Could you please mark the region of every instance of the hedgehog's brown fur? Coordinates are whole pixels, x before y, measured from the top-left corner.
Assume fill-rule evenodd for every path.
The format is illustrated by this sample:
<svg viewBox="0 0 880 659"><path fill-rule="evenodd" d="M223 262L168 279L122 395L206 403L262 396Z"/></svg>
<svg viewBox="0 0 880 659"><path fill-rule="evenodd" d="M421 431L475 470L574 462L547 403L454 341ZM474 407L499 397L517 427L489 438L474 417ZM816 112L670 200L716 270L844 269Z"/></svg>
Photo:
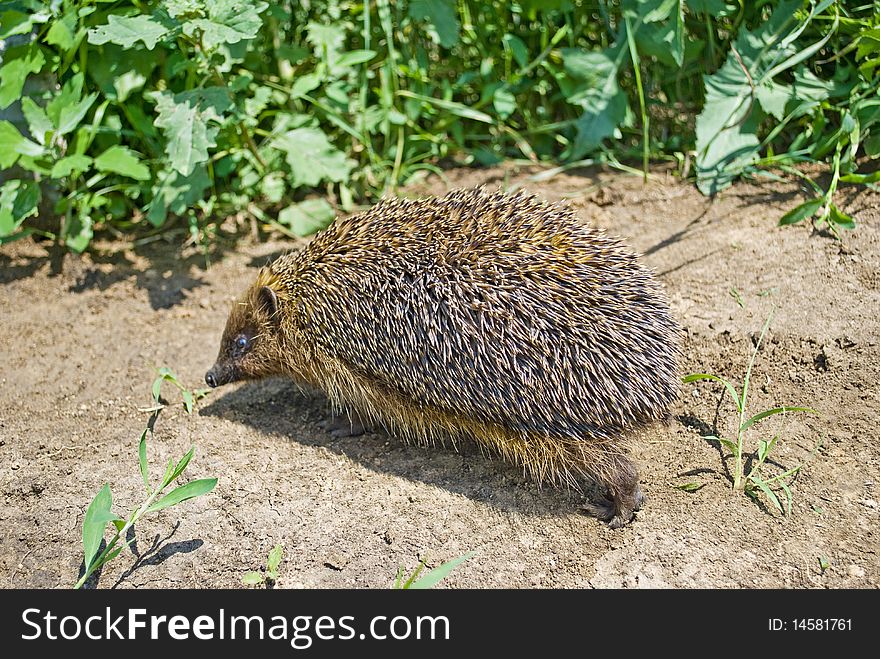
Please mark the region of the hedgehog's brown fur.
<svg viewBox="0 0 880 659"><path fill-rule="evenodd" d="M282 373L325 391L333 404L406 439L424 442L469 437L521 466L537 480L575 486L585 476L608 487L610 501L591 508L616 526L626 523L642 501L635 468L625 456L625 431L662 416L676 395L679 332L661 288L633 254L618 241L579 222L571 210L521 193L509 196L477 189L454 191L441 198L418 200L385 199L365 213L335 222L301 252L285 255L264 269L230 314L217 363L208 375L209 385ZM246 349L237 349L234 342L243 334L249 341Z"/></svg>

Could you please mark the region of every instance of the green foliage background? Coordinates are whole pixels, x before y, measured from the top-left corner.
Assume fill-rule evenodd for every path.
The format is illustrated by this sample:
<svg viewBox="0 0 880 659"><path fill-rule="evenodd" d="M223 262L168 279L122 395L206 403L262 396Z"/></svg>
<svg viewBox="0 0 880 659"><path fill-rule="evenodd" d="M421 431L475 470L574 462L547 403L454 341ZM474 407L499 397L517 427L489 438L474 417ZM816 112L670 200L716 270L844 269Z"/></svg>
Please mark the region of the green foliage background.
<svg viewBox="0 0 880 659"><path fill-rule="evenodd" d="M738 0L522 0L516 3L466 0L346 1L172 0L129 2L100 0L0 1L0 170L0 242L36 233L62 241L70 250L84 251L99 228L140 236L184 228L201 244L210 242L222 217L242 212L291 234L307 235L331 222L335 212L327 199L346 210L446 164L488 165L510 158L578 165L595 161L625 168L670 160L706 194L717 193L739 176L783 171L804 178L816 195L783 218L785 224L812 218L835 230L855 226L832 202L840 183L875 185L880 142L877 68L880 63L880 1ZM831 181L822 186L793 165L817 161L827 163ZM50 217L36 217L49 201Z"/></svg>

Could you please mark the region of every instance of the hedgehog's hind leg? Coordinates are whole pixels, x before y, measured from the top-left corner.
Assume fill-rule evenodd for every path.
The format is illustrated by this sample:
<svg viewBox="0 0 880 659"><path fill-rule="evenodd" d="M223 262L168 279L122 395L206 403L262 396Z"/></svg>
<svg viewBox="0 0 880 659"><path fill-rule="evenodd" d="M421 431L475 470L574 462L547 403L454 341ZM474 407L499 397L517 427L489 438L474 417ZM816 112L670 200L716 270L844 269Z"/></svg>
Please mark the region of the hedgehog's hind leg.
<svg viewBox="0 0 880 659"><path fill-rule="evenodd" d="M619 528L630 522L633 518L635 511L639 510L645 501L645 497L640 488L637 470L634 464L627 458L620 454L608 455L608 463L604 473L596 475L596 480L608 490L608 497L598 501L585 503L583 509L608 523L611 528Z"/></svg>

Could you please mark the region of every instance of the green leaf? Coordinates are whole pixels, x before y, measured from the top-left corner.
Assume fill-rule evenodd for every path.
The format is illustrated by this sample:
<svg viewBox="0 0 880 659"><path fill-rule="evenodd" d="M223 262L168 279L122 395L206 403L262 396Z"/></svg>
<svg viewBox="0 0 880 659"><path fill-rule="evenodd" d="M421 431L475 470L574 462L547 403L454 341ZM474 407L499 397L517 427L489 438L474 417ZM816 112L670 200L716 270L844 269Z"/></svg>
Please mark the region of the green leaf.
<svg viewBox="0 0 880 659"><path fill-rule="evenodd" d="M29 217L37 214L41 195L40 185L36 182L17 179L12 179L5 182L0 190L0 237L5 237L10 235Z"/></svg>
<svg viewBox="0 0 880 659"><path fill-rule="evenodd" d="M6 120L0 120L0 169L6 169L12 167L19 158L20 154L17 149L18 145L22 143L26 139L12 123Z"/></svg>
<svg viewBox="0 0 880 659"><path fill-rule="evenodd" d="M681 0L627 0L623 5L625 12L635 21L641 20L634 34L640 52L653 56L666 65L681 67L684 61L685 48L684 37L683 8Z"/></svg>
<svg viewBox="0 0 880 659"><path fill-rule="evenodd" d="M236 44L241 41L256 38L262 26L262 20L259 15L268 7L268 3L249 0L214 0L206 4L208 18L196 18L184 23L182 28L184 33L191 37L201 32L201 42L206 50L210 51L222 45Z"/></svg>
<svg viewBox="0 0 880 659"><path fill-rule="evenodd" d="M173 95L167 92L154 95L158 115L154 122L155 126L163 129L167 141L165 150L172 168L185 177L193 173L197 165L208 161L209 157L208 149L216 146L215 139L219 129L215 126L208 126L208 120L221 121L223 113L232 105L227 90L217 87L212 87Z"/></svg>
<svg viewBox="0 0 880 659"><path fill-rule="evenodd" d="M269 572L276 572L281 562L283 553L283 546L277 543L270 552L268 556L267 568Z"/></svg>
<svg viewBox="0 0 880 659"><path fill-rule="evenodd" d="M371 60L376 56L377 52L372 50L352 50L344 54L337 60L336 64L340 67L351 67Z"/></svg>
<svg viewBox="0 0 880 659"><path fill-rule="evenodd" d="M828 219L837 227L849 230L852 230L856 228L855 222L852 217L844 213L837 208L835 204L831 203L829 207L830 214Z"/></svg>
<svg viewBox="0 0 880 659"><path fill-rule="evenodd" d="M705 483L690 482L683 484L673 486L677 489L690 493L696 492L697 491L705 486Z"/></svg>
<svg viewBox="0 0 880 659"><path fill-rule="evenodd" d="M589 51L577 48L562 48L562 55L565 72L572 80L564 90L567 102L580 106L584 112L576 121L576 136L570 151L566 155L569 160L576 160L598 148L603 140L613 135L618 127L625 120L628 106L626 95L619 87L617 77L623 51L621 46L602 51Z"/></svg>
<svg viewBox="0 0 880 659"><path fill-rule="evenodd" d="M491 116L485 113L479 111L457 102L440 99L411 92L407 90L401 90L396 93L400 96L416 99L442 109L446 110L455 115L464 118L491 124L495 123Z"/></svg>
<svg viewBox="0 0 880 659"><path fill-rule="evenodd" d="M31 32L33 25L45 23L50 19L52 14L48 10L23 12L12 9L6 11L0 12L0 40L5 40L7 37L18 34L27 34Z"/></svg>
<svg viewBox="0 0 880 659"><path fill-rule="evenodd" d="M27 121L29 130L31 134L39 144L46 145L46 134L54 130L54 126L44 110L37 105L30 97L24 97L21 102L22 113Z"/></svg>
<svg viewBox="0 0 880 659"><path fill-rule="evenodd" d="M738 412L742 411L742 404L738 393L733 385L725 379L715 375L699 373L700 374L692 374L685 377L681 380L684 384L702 380L710 380L718 382L724 385L726 389L734 401Z"/></svg>
<svg viewBox="0 0 880 659"><path fill-rule="evenodd" d="M733 11L734 7L727 5L726 0L687 0L686 4L689 11L702 14L712 17L721 17L729 15Z"/></svg>
<svg viewBox="0 0 880 659"><path fill-rule="evenodd" d="M410 589L429 589L438 583L460 564L474 556L475 552L472 551L462 556L447 562L425 573L421 578L410 585Z"/></svg>
<svg viewBox="0 0 880 659"><path fill-rule="evenodd" d="M505 119L515 112L516 108L516 98L506 86L501 86L495 90L493 97L493 106L501 119Z"/></svg>
<svg viewBox="0 0 880 659"><path fill-rule="evenodd" d="M755 95L763 110L777 119L781 121L785 116L785 111L786 105L791 96L791 87L788 85L784 85L768 80L755 88Z"/></svg>
<svg viewBox="0 0 880 659"><path fill-rule="evenodd" d="M177 504L189 499L203 495L211 491L216 485L218 479L215 478L196 480L176 488L161 499L150 506L146 512L154 512Z"/></svg>
<svg viewBox="0 0 880 659"><path fill-rule="evenodd" d="M85 513L82 529L82 540L84 552L84 564L87 571L90 567L99 549L107 523L119 517L111 513L112 501L112 496L109 484L105 484L96 495Z"/></svg>
<svg viewBox="0 0 880 659"><path fill-rule="evenodd" d="M344 153L331 145L326 136L319 128L297 128L283 134L272 143L273 147L285 152L287 162L291 170L293 187L306 186L310 187L318 185L324 179L336 182L346 181L355 163L346 158Z"/></svg>
<svg viewBox="0 0 880 659"><path fill-rule="evenodd" d="M779 225L788 225L797 223L805 219L813 217L823 204L823 199L819 198L804 202L782 216L779 221Z"/></svg>
<svg viewBox="0 0 880 659"><path fill-rule="evenodd" d="M260 573L252 571L247 573L243 575L242 580L243 585L259 585L264 582L264 578Z"/></svg>
<svg viewBox="0 0 880 659"><path fill-rule="evenodd" d="M61 19L55 20L52 24L46 35L46 43L57 46L62 50L66 51L72 48L75 42L74 37L76 30L77 19L75 13L71 12L63 15Z"/></svg>
<svg viewBox="0 0 880 659"><path fill-rule="evenodd" d="M524 42L520 38L515 35L507 33L502 38L502 42L511 52L514 59L520 68L525 68L529 62L529 56L528 49Z"/></svg>
<svg viewBox="0 0 880 659"><path fill-rule="evenodd" d="M91 157L79 154L76 154L59 159L53 166L51 173L53 178L61 178L73 175L77 175L86 171L91 167L93 161Z"/></svg>
<svg viewBox="0 0 880 659"><path fill-rule="evenodd" d="M147 213L147 218L150 223L157 227L162 225L169 213L177 215L183 214L187 208L203 197L204 191L210 187L211 183L204 165L199 164L188 177L175 172L165 172L157 176L158 184L153 187L152 191L153 197Z"/></svg>
<svg viewBox="0 0 880 659"><path fill-rule="evenodd" d="M856 174L856 173L845 175L840 177L839 181L846 183L863 184L880 182L880 170L879 170L869 174Z"/></svg>
<svg viewBox="0 0 880 659"><path fill-rule="evenodd" d="M784 510L777 496L761 478L757 475L752 475L750 479L754 484L758 486L761 490L774 505L778 510L779 512L784 514Z"/></svg>
<svg viewBox="0 0 880 659"><path fill-rule="evenodd" d="M814 409L807 407L798 407L783 406L763 411L753 416L742 424L740 428L740 432L744 431L756 422L773 415L789 412L805 412L818 415L819 413Z"/></svg>
<svg viewBox="0 0 880 659"><path fill-rule="evenodd" d="M74 252L81 253L86 249L93 236L93 220L89 212L90 209L79 209L68 216L68 221L65 227L65 245Z"/></svg>
<svg viewBox="0 0 880 659"><path fill-rule="evenodd" d="M428 33L431 39L445 48L450 48L458 43L459 37L459 23L457 19L456 0L412 0L409 4L408 13L410 17L416 20L425 20L429 25Z"/></svg>
<svg viewBox="0 0 880 659"><path fill-rule="evenodd" d="M127 147L118 145L113 145L94 160L95 167L100 171L116 173L125 176L138 180L148 180L150 177L150 172L148 168L139 161L137 155Z"/></svg>
<svg viewBox="0 0 880 659"><path fill-rule="evenodd" d="M110 42L130 49L136 42L142 41L149 51L168 33L168 29L152 17L144 15L124 16L109 14L108 23L89 30L88 35L88 42L98 45Z"/></svg>
<svg viewBox="0 0 880 659"><path fill-rule="evenodd" d="M195 448L193 446L181 459L176 465L168 480L173 481L179 477L187 467L193 456Z"/></svg>
<svg viewBox="0 0 880 659"><path fill-rule="evenodd" d="M34 44L29 48L24 56L5 61L0 69L0 109L4 109L20 98L25 81L30 74L39 72L45 62L44 53Z"/></svg>
<svg viewBox="0 0 880 659"><path fill-rule="evenodd" d="M737 444L727 439L718 437L714 435L710 435L706 436L701 437L708 441L716 441L723 446L727 448L735 455L738 453L739 449Z"/></svg>
<svg viewBox="0 0 880 659"><path fill-rule="evenodd" d="M79 72L67 81L59 94L55 95L45 108L46 114L52 122L58 133L63 134L69 133L77 127L98 96L95 92L82 99L82 91L85 77Z"/></svg>
<svg viewBox="0 0 880 659"><path fill-rule="evenodd" d="M335 218L335 212L328 202L323 199L310 199L289 206L279 212L278 222L289 227L297 235L302 237L311 235L329 226Z"/></svg>
<svg viewBox="0 0 880 659"><path fill-rule="evenodd" d="M188 390L182 390L181 394L183 399L185 408L188 414L191 414L193 409L193 399L192 392Z"/></svg>
<svg viewBox="0 0 880 659"><path fill-rule="evenodd" d="M144 484L148 493L150 493L151 489L149 483L149 471L146 452L147 448L146 438L150 428L145 428L140 438L138 451L139 455L139 466Z"/></svg>

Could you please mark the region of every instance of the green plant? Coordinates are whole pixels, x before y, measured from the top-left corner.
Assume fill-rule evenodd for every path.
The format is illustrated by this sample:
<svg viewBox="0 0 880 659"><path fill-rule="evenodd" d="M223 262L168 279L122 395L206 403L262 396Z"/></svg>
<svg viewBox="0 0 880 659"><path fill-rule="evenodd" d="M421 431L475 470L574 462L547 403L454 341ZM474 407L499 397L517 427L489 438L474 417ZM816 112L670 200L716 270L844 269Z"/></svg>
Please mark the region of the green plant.
<svg viewBox="0 0 880 659"><path fill-rule="evenodd" d="M126 539L129 532L144 515L170 507L213 490L217 482L216 478L199 479L178 486L166 493L166 489L184 473L194 453L194 446L179 461L170 460L162 477L155 488L151 487L147 457L147 434L151 435L155 417L141 435L138 452L140 469L147 495L143 502L125 519L112 512L112 495L109 484L104 485L90 504L85 514L82 527L82 535L84 555L84 572L73 588L79 589L94 572L118 556L121 551L135 540L134 534L130 539ZM115 532L101 551L101 546L108 523L113 525Z"/></svg>
<svg viewBox="0 0 880 659"><path fill-rule="evenodd" d="M444 563L439 566L428 571L421 578L417 579L426 565L425 560L420 560L419 564L412 574L404 580L405 574L403 565L399 568L393 585L393 589L430 589L451 573L458 565L474 556L476 552L468 552L467 554Z"/></svg>
<svg viewBox="0 0 880 659"><path fill-rule="evenodd" d="M734 402L738 416L734 440L712 435L703 438L717 443L730 451L735 461L734 467L732 471L733 489L745 493L756 500L761 492L783 514L790 514L792 498L791 490L787 481L798 473L802 465L786 470L771 477L767 477L761 472L779 440L779 435L774 435L770 440L760 439L757 450L749 455L745 442L747 431L757 423L771 416L793 412L819 413L808 407L783 406L767 409L749 416L748 399L750 382L756 357L770 325L773 314L771 313L765 322L748 364L740 393L730 381L716 375L701 373L689 375L682 379L685 384L703 380L709 380L721 383ZM785 495L787 505L784 509L773 487L778 487ZM750 469L745 471L746 460L750 457L752 462Z"/></svg>
<svg viewBox="0 0 880 659"><path fill-rule="evenodd" d="M210 389L202 388L190 390L181 384L176 375L172 370L166 367L160 367L157 371L158 375L153 382L151 389L153 399L156 405L148 411L153 411L165 406L160 402L161 394L161 384L166 381L174 385L181 393L183 403L187 413L192 413L195 402L207 396L211 391Z"/></svg>
<svg viewBox="0 0 880 659"><path fill-rule="evenodd" d="M250 571L243 575L242 582L245 585L273 585L277 580L279 575L278 568L281 562L283 554L283 548L281 544L276 544L268 555L266 568L265 572Z"/></svg>
<svg viewBox="0 0 880 659"><path fill-rule="evenodd" d="M722 0L524 0L520 2L457 0L265 2L261 0L154 0L95 3L90 0L0 0L0 38L5 45L0 73L0 112L19 102L24 119L0 118L0 243L31 235L57 240L71 250L83 251L101 229L137 244L158 234L184 236L205 251L225 234L220 222L228 215L255 220L290 235L310 235L333 220L336 206L346 211L448 163L488 165L507 159L560 164L564 168L600 163L635 172L628 162L639 162L644 176L650 159L677 163L682 174L693 169L701 191L714 195L739 176L790 174L804 178L817 195L784 217L786 224L815 216L834 231L854 225L832 202L840 184L877 185L876 175L856 171L879 156L880 15L874 1L772 0L751 3ZM832 179L825 188L795 166L813 162L829 163Z"/></svg>

